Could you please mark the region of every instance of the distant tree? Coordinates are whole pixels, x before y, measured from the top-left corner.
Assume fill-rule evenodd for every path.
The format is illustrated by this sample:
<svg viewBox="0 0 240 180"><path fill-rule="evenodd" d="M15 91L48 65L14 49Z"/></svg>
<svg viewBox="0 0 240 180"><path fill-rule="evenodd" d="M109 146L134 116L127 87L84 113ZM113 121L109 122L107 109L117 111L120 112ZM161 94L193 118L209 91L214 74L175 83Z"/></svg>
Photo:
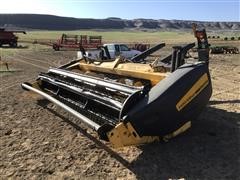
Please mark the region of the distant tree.
<svg viewBox="0 0 240 180"><path fill-rule="evenodd" d="M220 37L221 36L217 36L218 40Z"/></svg>
<svg viewBox="0 0 240 180"><path fill-rule="evenodd" d="M213 39L215 39L215 36L212 36Z"/></svg>
<svg viewBox="0 0 240 180"><path fill-rule="evenodd" d="M212 36L208 36L208 39L212 38L210 37Z"/></svg>
<svg viewBox="0 0 240 180"><path fill-rule="evenodd" d="M235 40L235 37L231 37L231 40Z"/></svg>
<svg viewBox="0 0 240 180"><path fill-rule="evenodd" d="M228 40L228 37L225 37L224 40Z"/></svg>
<svg viewBox="0 0 240 180"><path fill-rule="evenodd" d="M240 40L240 37L238 37L238 40Z"/></svg>

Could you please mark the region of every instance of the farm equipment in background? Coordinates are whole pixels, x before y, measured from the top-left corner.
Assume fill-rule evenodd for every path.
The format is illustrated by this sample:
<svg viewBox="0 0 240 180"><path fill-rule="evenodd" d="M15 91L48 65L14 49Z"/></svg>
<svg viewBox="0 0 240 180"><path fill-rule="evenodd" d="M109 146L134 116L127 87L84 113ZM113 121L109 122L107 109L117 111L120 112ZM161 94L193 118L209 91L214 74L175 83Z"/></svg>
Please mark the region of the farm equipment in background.
<svg viewBox="0 0 240 180"><path fill-rule="evenodd" d="M229 46L212 46L210 49L210 53L213 54L239 54L239 49L237 47Z"/></svg>
<svg viewBox="0 0 240 180"><path fill-rule="evenodd" d="M143 52L150 48L150 44L145 44L137 43L135 44L131 46L129 46L133 49L137 50L141 52Z"/></svg>
<svg viewBox="0 0 240 180"><path fill-rule="evenodd" d="M58 51L62 48L77 49L83 48L87 49L91 49L93 48L95 49L102 45L102 37L100 36L96 36L78 35L72 35L62 34L61 38L55 43L52 46L54 50Z"/></svg>
<svg viewBox="0 0 240 180"><path fill-rule="evenodd" d="M111 43L107 44L104 44L97 49L94 49L86 51L85 50L83 47L77 54L77 58L81 58L83 56L83 52L84 53L86 57L90 59L97 60L102 59L100 60L107 59L111 60L110 59L114 60L117 56L121 56L128 59L132 58L137 55L141 54L141 51L129 48L126 44L118 43Z"/></svg>
<svg viewBox="0 0 240 180"><path fill-rule="evenodd" d="M134 49L129 48L126 44L110 43L112 44L105 44L98 49L96 50L85 51L83 47L79 52L78 50L77 57L78 59L87 58L88 60L93 62L93 61L97 62L105 60L110 61L114 61L117 57L121 56L121 58L125 58L126 59L130 62L139 63L146 63L146 58L152 56L152 54L159 50L165 46L165 43L161 43L149 48L142 52Z"/></svg>
<svg viewBox="0 0 240 180"><path fill-rule="evenodd" d="M21 33L26 34L26 32L25 31L13 30L7 30L3 28L0 28L0 48L3 45L7 45L5 44L9 45L9 46L14 48L17 47L18 43L18 38L15 34L14 36L14 33Z"/></svg>
<svg viewBox="0 0 240 180"><path fill-rule="evenodd" d="M95 61L84 56L79 60L75 60L68 63L57 68L51 68L46 72L40 73L36 81L32 84L27 82L22 84L23 89L37 93L65 110L96 131L101 139L108 141L115 147L119 147L131 145L138 145L155 141L164 140L168 140L182 133L191 127L191 121L195 120L208 103L212 93L211 80L208 67L209 55L209 47L205 30L197 30L195 25L193 29L198 42L198 60L188 64L185 57L187 51L195 45L195 43L188 44L183 46L175 46L172 53L164 59L160 59L152 65L148 64L133 63L121 57L116 58L114 61L105 60ZM134 58L143 58L156 49L159 49L166 44L161 43L147 53L146 51Z"/></svg>

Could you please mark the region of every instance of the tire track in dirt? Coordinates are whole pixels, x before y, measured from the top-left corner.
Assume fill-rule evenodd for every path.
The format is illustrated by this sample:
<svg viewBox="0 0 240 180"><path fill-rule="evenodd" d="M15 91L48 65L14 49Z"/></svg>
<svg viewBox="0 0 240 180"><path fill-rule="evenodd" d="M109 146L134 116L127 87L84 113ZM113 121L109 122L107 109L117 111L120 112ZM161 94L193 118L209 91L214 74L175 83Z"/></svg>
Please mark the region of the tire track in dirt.
<svg viewBox="0 0 240 180"><path fill-rule="evenodd" d="M42 63L49 65L51 65L53 64L39 59L27 57L19 54L15 57L19 57L20 59L29 60Z"/></svg>
<svg viewBox="0 0 240 180"><path fill-rule="evenodd" d="M19 55L12 57L13 56L8 56L8 59L12 59L14 61L20 62L37 68L39 69L48 70L48 67L30 62L27 60L35 61L33 62L38 62L43 63L40 60L31 58L27 58L20 55ZM37 77L33 77L29 78L30 77L26 74L25 74L21 76L21 80L20 81L16 81L12 83L11 82L9 86L9 80L6 82L1 82L1 84L2 88L0 88L0 93L1 93L11 88L16 86L17 85L18 85L23 82L33 80ZM20 59L16 57L21 57L21 59ZM26 77L26 78L23 77L27 76Z"/></svg>
<svg viewBox="0 0 240 180"><path fill-rule="evenodd" d="M70 60L75 58L75 55L72 54L72 52L63 52L61 51L56 53L55 51L54 55L53 57L53 52L49 51L43 52L45 53L37 51L35 52L33 53L35 54L29 53L25 54L21 55L23 54L19 54L17 55L27 56L34 59L38 60L42 62L48 62L50 64L55 64L59 65L60 64L58 63L63 61L63 63L68 62ZM36 58L36 56L38 57L40 58Z"/></svg>
<svg viewBox="0 0 240 180"><path fill-rule="evenodd" d="M35 80L33 79L37 79L35 78L27 78L29 79L25 79L20 81L16 81L13 83L12 83L9 85L3 88L0 88L0 93L1 93L9 89L18 85L23 82Z"/></svg>
<svg viewBox="0 0 240 180"><path fill-rule="evenodd" d="M42 53L41 55L41 59L36 58L33 56L37 56L38 52L37 52L33 54L30 53L20 54L15 54L12 56L6 56L6 58L10 59L13 61L21 62L21 63L29 65L38 69L41 69L46 71L51 66L56 67L54 66L59 66L60 64L58 60L60 58L65 61L67 61L66 58L62 57L61 56L61 54L57 55L60 56L60 57L56 58L52 58L52 55L50 54L46 54ZM3 82L2 80L1 83L2 88L0 88L0 92L6 91L7 90L17 85L22 82L36 79L34 78L28 78L30 77L26 74L20 77L23 80L19 81L15 81L13 84L12 82L9 86L9 80ZM28 76L25 78L23 77ZM48 61L50 60L51 62ZM19 78L19 76L17 77Z"/></svg>
<svg viewBox="0 0 240 180"><path fill-rule="evenodd" d="M32 66L42 69L47 70L48 68L43 66L32 63L28 62L25 60L15 59L15 61L18 61Z"/></svg>
<svg viewBox="0 0 240 180"><path fill-rule="evenodd" d="M1 89L4 85L4 84L8 84L9 83L9 79L10 79L12 78L8 76L8 77L3 76L1 77L0 78L1 79L0 83L1 81L0 85ZM21 79L25 77L27 75L24 74L22 75L18 75L18 78ZM5 81L5 79L6 79L6 80Z"/></svg>
<svg viewBox="0 0 240 180"><path fill-rule="evenodd" d="M22 53L15 54L12 56L6 56L6 58L11 59L11 60L21 62L21 63L29 65L38 69L47 70L48 70L50 66L54 67L58 66L62 63L61 61L63 61L64 63L68 61L69 58L63 57L62 56L64 55L60 54L55 54L56 58L52 58L52 52L41 53L39 56L41 56L41 59L37 58L34 57L37 56L38 56L39 52L34 52L34 54L27 52L28 53L20 54ZM0 92L2 92L8 90L8 89L13 87L18 84L25 81L33 80L36 78L29 78L29 76L27 74L20 77L23 80L19 81L15 81L13 84L12 82L9 86L9 80L3 82L2 80L1 82L1 86L5 88L0 88ZM70 57L70 54L68 54L67 57ZM25 78L23 77L28 76ZM59 59L61 60L60 62Z"/></svg>

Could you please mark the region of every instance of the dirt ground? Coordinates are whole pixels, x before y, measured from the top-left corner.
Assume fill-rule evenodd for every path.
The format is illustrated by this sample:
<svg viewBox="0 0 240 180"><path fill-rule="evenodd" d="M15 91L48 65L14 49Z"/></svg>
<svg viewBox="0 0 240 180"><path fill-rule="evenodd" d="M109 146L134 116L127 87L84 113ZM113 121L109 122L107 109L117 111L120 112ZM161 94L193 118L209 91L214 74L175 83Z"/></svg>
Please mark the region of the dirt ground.
<svg viewBox="0 0 240 180"><path fill-rule="evenodd" d="M76 51L64 51L56 52L47 48L36 49L32 48L24 48L8 53L2 53L3 58L11 63L10 67L21 71L0 74L0 166L0 179L8 179L120 179L174 179L178 178L193 179L240 179L240 161L239 157L240 139L240 133L239 129L240 123L240 55L211 55L210 67L213 86L213 94L208 106L197 120L193 122L192 127L189 131L166 143L157 143L134 147L128 147L114 150L109 144L98 140L97 134L88 128L70 115L54 105L38 97L22 90L20 84L26 81L33 81L40 71L46 71L49 66L57 66L68 61L76 56Z"/></svg>

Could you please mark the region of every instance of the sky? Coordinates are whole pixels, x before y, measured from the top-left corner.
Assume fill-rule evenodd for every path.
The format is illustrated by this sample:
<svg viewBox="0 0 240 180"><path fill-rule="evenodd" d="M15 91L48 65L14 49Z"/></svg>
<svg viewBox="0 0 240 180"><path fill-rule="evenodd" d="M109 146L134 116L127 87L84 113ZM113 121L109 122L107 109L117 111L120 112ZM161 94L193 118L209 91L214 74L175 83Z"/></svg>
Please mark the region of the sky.
<svg viewBox="0 0 240 180"><path fill-rule="evenodd" d="M45 14L81 18L91 18L102 19L110 17L117 17L125 19L134 19L138 18L155 19L170 19L189 20L212 21L240 21L240 0L170 0L0 0L0 13L24 13Z"/></svg>

